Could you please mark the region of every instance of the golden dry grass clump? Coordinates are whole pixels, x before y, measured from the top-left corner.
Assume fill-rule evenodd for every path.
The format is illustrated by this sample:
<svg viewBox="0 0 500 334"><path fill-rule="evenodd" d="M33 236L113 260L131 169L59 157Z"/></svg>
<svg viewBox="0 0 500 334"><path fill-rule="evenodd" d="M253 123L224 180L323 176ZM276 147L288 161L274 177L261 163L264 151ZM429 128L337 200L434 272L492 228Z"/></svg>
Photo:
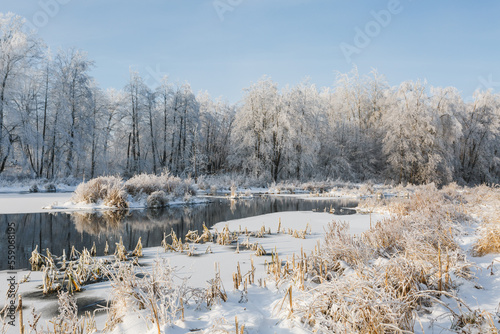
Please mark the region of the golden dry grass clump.
<svg viewBox="0 0 500 334"><path fill-rule="evenodd" d="M112 176L102 176L104 177L99 177L80 184L76 189L74 194L72 197L72 201L79 203L95 204L102 200L104 204L112 207L123 208L128 208L127 198L127 194L124 188L123 182L120 177Z"/></svg>
<svg viewBox="0 0 500 334"><path fill-rule="evenodd" d="M169 175L167 172L160 175L148 174L140 174L133 177L125 182L120 177L112 176L106 176L95 178L81 184L77 187L71 201L78 203L95 204L100 202L107 206L115 208L124 209L129 207L128 201L129 195L137 200L146 200L147 207L156 208L163 207L168 205L170 198L182 198L185 200L196 193L193 180L189 179L183 179Z"/></svg>
<svg viewBox="0 0 500 334"><path fill-rule="evenodd" d="M500 253L500 222L485 222L481 228L480 235L474 247L475 255L482 256L486 254L495 253Z"/></svg>
<svg viewBox="0 0 500 334"><path fill-rule="evenodd" d="M467 202L464 209L480 219L482 224L479 230L479 236L474 246L474 251L475 255L481 256L492 253L500 253L500 188L498 185L491 187L483 185L477 187L464 190L463 196Z"/></svg>

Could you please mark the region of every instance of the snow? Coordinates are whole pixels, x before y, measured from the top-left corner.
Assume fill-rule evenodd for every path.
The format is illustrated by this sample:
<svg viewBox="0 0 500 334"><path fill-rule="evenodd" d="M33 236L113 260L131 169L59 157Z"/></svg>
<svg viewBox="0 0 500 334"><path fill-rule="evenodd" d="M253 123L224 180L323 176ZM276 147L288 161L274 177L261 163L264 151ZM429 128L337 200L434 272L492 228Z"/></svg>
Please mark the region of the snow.
<svg viewBox="0 0 500 334"><path fill-rule="evenodd" d="M233 290L232 273L236 271L238 261L243 275L250 270L252 258L256 267L255 282L266 277L265 262L271 259L267 256L256 256L253 251L240 247L240 252L236 253L234 247L208 243L195 245L195 256L187 256L186 252L182 253L164 252L162 247L144 248L144 257L139 260L141 265L146 271L158 257L167 258L171 266L178 268L177 275L190 278L188 282L189 287L205 288L207 280L214 277L214 263L220 263L222 281L228 295L228 301L212 308L211 310L196 310L193 306L186 309L185 321L177 321L174 326L168 329L168 333L181 333L198 328L210 328L234 326L234 317L237 316L240 324L245 324L245 328L248 333L264 333L268 332L285 333L308 333L308 329L286 322L281 322L277 316L274 306L283 299L283 286L279 290L274 286L260 287L256 284L248 286L248 302L240 303L242 292ZM300 254L301 248L308 254L324 236L324 229L334 218L333 214L309 212L282 212L218 223L211 228L221 231L226 224L231 231L238 230L259 231L264 224L267 231L270 227L272 235L266 235L262 238L250 238L250 242L258 242L269 254L276 250L282 259ZM57 300L48 298L28 298L35 292L39 293L42 280L42 272L32 272L30 281L20 285L20 292L24 297L23 304L29 307L33 306L43 314L42 323L50 318L57 307ZM100 300L110 295L110 281L85 286L85 292L77 294L77 298L87 298ZM114 333L131 333L144 332L144 321L134 313L115 329ZM370 217L366 215L346 215L339 219L351 223L351 233L358 234L368 229L370 225ZM281 219L282 229L305 229L307 225L311 229L305 239L297 239L286 233L276 234ZM102 328L106 319L103 313L97 313L98 328ZM0 273L0 280L5 281L9 274L4 271ZM18 281L29 272L17 272ZM371 215L372 223L383 216ZM4 295L6 286L1 285L0 295ZM239 239L240 244L244 242L245 236L241 235ZM206 247L211 247L211 253L205 254ZM150 328L148 333L155 333L156 328ZM224 326L224 321L229 322Z"/></svg>
<svg viewBox="0 0 500 334"><path fill-rule="evenodd" d="M294 254L299 255L302 246L305 253L313 250L316 245L324 236L324 229L333 218L332 214L324 213L300 212L280 212L253 217L234 220L227 222L221 222L213 226L211 230L216 229L220 232L227 224L230 231L237 231L241 227L243 232L247 227L249 231L259 231L264 224L266 231L271 228L273 235L262 238L250 238L249 242L258 242L269 254L276 249L281 258L290 257ZM197 244L195 254L202 255L193 257L177 256L177 253L169 253L165 255L170 259L172 266L183 267L182 274L193 275L190 281L191 286L200 287L204 286L206 278L195 274L202 268L202 272L213 273L214 261L220 262L222 266L222 280L226 288L232 286L232 272L236 270L237 262L242 265L241 272L247 272L250 268L250 260L252 256L256 267L263 266L267 256L256 257L254 251L246 250L241 246L239 254L234 253L234 249L228 250L228 246L209 244ZM369 215L347 215L340 219L344 221L348 221L351 225L351 233L358 234L364 232L370 227ZM304 230L308 223L312 231L305 239L294 238L287 234L275 234L281 217L282 228L296 230ZM164 250L154 248L144 252L151 258L155 258L156 254L161 254ZM212 254L204 254L208 245L212 248ZM239 239L240 244L246 240L241 235ZM376 221L380 216L372 216L372 220Z"/></svg>
<svg viewBox="0 0 500 334"><path fill-rule="evenodd" d="M456 296L465 302L473 310L478 310L478 314L484 311L498 316L500 311L500 254L489 254L481 257L476 257L469 255L468 259L471 263L471 273L474 279L468 280L455 277L452 279L458 283ZM449 310L441 305L435 303L431 309L433 313L426 315L421 315L419 321L415 326L415 333L446 332L452 324L449 314ZM459 243L462 249L467 250L471 250L477 237L475 232L478 226L469 226L463 236L459 238ZM456 312L459 310L466 311L466 309L463 305L459 305L456 300L444 296L440 299ZM498 331L499 325L497 321L496 326ZM481 333L477 332L472 331L472 333Z"/></svg>
<svg viewBox="0 0 500 334"><path fill-rule="evenodd" d="M46 192L28 193L16 192L17 188L2 188L2 192L0 192L0 214L40 213L53 212L67 212L85 210L93 211L98 210L114 209L101 203L94 204L80 203L75 203L70 200L74 192L62 192L50 193ZM199 197L191 197L188 203L181 199L174 200L169 203L170 206L190 204L201 204L210 201L207 198L198 196ZM138 201L130 200L130 209L144 209L146 206L145 201Z"/></svg>
<svg viewBox="0 0 500 334"><path fill-rule="evenodd" d="M52 209L48 210L43 208L56 203L61 203L68 202L73 193L69 192L65 192L63 193L31 193L27 194L17 193L0 193L0 214L36 213L43 212L50 212L61 211L63 210Z"/></svg>
<svg viewBox="0 0 500 334"><path fill-rule="evenodd" d="M240 325L245 325L245 333L310 333L309 329L300 323L280 316L278 309L286 294L287 284L278 287L269 280L266 286L259 286L258 281L267 277L264 263L271 261L269 256L256 256L254 252L241 246L247 237L242 233L239 238L240 249L238 254L234 245L223 246L211 243L194 244L194 256L188 256L186 250L182 253L166 252L160 247L146 248L140 262L142 270L147 272L158 258L167 259L180 278L188 277L188 286L195 288L206 288L208 280L214 278L214 263L220 264L222 282L228 296L227 302L216 305L208 309L204 306L197 310L194 305L186 306L184 321L178 320L172 325L166 325L161 329L166 333L182 333L205 330L234 332L236 316ZM250 237L248 241L262 246L268 254L276 251L283 260L300 254L301 250L308 254L323 240L328 223L334 219L349 222L351 234L360 234L388 214L384 213L336 216L323 212L300 211L275 213L218 223L211 228L220 231L227 226L230 231L260 231L264 225L266 232L271 229L272 235L265 234L262 238ZM496 315L500 310L500 254L492 254L481 257L473 257L469 251L476 240L478 225L466 226L459 240L460 247L468 253L468 260L472 263L471 272L476 278L471 280L453 277L453 281L457 283L456 295L474 310L485 311ZM83 209L80 205L68 203L72 193L36 193L32 194L0 194L0 213L46 212L40 208L52 202L62 203L52 205L51 210ZM39 287L42 282L42 272L32 272L30 281L20 285L20 293L27 308L35 307L42 315L43 324L56 314L58 299L42 297ZM436 302L429 308L430 314L419 313L414 329L415 333L436 333L449 330L451 322L448 309ZM149 329L138 313L130 313L112 333L156 333L156 328L149 321ZM84 291L75 296L81 300L96 301L110 299L111 282L102 282L86 286ZM245 299L241 290L234 290L232 276L239 264L243 275L250 270L252 258L256 269L255 284L250 285ZM305 239L294 238L287 233L276 233L281 221L281 231L309 229ZM443 295L440 299L455 311L461 307L454 299ZM103 328L106 321L105 312L97 312L96 317L98 328ZM6 281L11 274L3 270L0 274L0 280ZM30 272L20 271L16 273L17 282ZM4 296L7 288L6 284L0 284L0 295ZM299 291L294 291L294 298L308 298ZM313 199L318 198L305 195L285 195ZM19 328L11 328L7 333L17 333ZM100 209L98 204L85 209ZM25 312L25 321L30 319L29 312ZM0 307L5 302L0 299ZM205 253L209 246L211 252Z"/></svg>
<svg viewBox="0 0 500 334"><path fill-rule="evenodd" d="M45 189L46 184L40 183L41 184L35 183L31 184L25 181L23 182L8 182L0 179L0 194L24 193L28 193L33 184L36 184L39 190L39 193L48 193ZM58 192L73 192L76 188L76 186L60 183L54 184Z"/></svg>
<svg viewBox="0 0 500 334"><path fill-rule="evenodd" d="M98 203L83 203L85 202L76 203L70 200L64 201L54 202L53 204L43 207L44 212L69 211L83 211L110 210L116 209L115 207L111 207L104 204L102 200L98 201ZM202 197L191 197L186 201L182 199L175 199L169 202L168 206L188 205L203 204L209 202L209 199ZM136 200L129 196L128 205L129 203L129 209L134 210L143 209L147 208L146 199Z"/></svg>

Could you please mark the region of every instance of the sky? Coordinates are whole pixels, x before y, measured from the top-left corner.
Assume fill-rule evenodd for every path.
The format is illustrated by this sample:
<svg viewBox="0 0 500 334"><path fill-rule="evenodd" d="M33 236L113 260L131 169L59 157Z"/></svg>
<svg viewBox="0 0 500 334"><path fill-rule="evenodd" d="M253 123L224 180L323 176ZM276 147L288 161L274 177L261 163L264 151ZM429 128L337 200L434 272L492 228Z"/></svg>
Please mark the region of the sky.
<svg viewBox="0 0 500 334"><path fill-rule="evenodd" d="M26 18L29 26L36 29L39 35L52 50L75 48L86 51L95 64L92 74L102 88L122 88L127 84L130 69L140 72L148 85L154 87L162 76L167 75L172 83L181 84L188 81L194 91L207 90L214 98L221 96L231 102L237 102L243 98L244 90L266 74L281 86L297 84L305 80L322 87L334 85L336 73L347 73L356 65L361 74L367 74L373 69L384 75L392 87L406 80L427 80L431 86L456 86L466 99L477 89L490 89L500 93L500 19L500 2L493 0L475 1L362 0L357 1L337 0L70 0L0 0L0 13L12 12Z"/></svg>

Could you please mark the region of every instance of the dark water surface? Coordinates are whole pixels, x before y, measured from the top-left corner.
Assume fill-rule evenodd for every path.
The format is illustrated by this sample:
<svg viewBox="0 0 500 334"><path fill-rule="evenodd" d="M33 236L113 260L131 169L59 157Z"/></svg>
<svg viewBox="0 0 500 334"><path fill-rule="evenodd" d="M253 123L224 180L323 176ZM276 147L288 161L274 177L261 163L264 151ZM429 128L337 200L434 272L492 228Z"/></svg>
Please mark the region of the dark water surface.
<svg viewBox="0 0 500 334"><path fill-rule="evenodd" d="M64 249L68 256L72 245L80 252L84 247L90 249L95 241L98 255L102 255L107 240L110 253L114 252L115 244L122 236L125 247L129 250L134 248L139 238L142 237L142 247L151 247L160 246L164 233L169 234L173 228L177 236L183 236L190 230L202 230L203 222L209 227L219 222L276 212L289 211L309 211L314 210L322 212L331 208L335 209L335 214L352 214L356 211L343 209L357 206L357 201L340 199L305 200L293 197L271 196L261 196L250 199L232 201L228 199L215 198L213 202L201 205L172 207L159 210L125 211L85 213L81 212L69 214L63 213L40 213L0 215L0 230L3 234L0 238L0 270L8 270L8 240L7 230L9 226L15 225L15 233L16 269L23 268L30 268L29 259L34 248L38 245L39 251L49 248L52 254L61 255Z"/></svg>

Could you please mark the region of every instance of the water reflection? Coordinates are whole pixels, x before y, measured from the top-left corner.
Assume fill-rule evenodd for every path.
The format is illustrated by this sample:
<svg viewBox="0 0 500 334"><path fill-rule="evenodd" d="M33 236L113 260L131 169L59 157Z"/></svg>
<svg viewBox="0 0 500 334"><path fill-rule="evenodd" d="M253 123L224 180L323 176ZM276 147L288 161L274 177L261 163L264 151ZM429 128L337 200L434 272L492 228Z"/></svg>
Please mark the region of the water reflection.
<svg viewBox="0 0 500 334"><path fill-rule="evenodd" d="M262 196L254 199L242 200L216 199L211 203L204 205L174 207L165 209L134 211L77 212L70 214L60 213L54 214L44 213L5 215L0 215L0 231L6 231L9 223L15 222L16 228L16 268L28 268L30 254L37 244L41 250L49 248L52 254L61 255L64 248L68 254L73 244L79 250L91 247L95 241L98 255L102 255L107 241L110 248L110 252L114 252L115 243L122 237L126 249L133 249L140 236L144 247L160 246L164 233L169 233L173 229L178 236L183 236L190 230L202 230L203 222L209 227L219 222L275 212L288 211L328 211L332 208L339 214L351 214L352 210L339 210L343 207L355 207L358 202L346 200L303 200L291 197ZM0 270L7 270L7 233L0 238Z"/></svg>

